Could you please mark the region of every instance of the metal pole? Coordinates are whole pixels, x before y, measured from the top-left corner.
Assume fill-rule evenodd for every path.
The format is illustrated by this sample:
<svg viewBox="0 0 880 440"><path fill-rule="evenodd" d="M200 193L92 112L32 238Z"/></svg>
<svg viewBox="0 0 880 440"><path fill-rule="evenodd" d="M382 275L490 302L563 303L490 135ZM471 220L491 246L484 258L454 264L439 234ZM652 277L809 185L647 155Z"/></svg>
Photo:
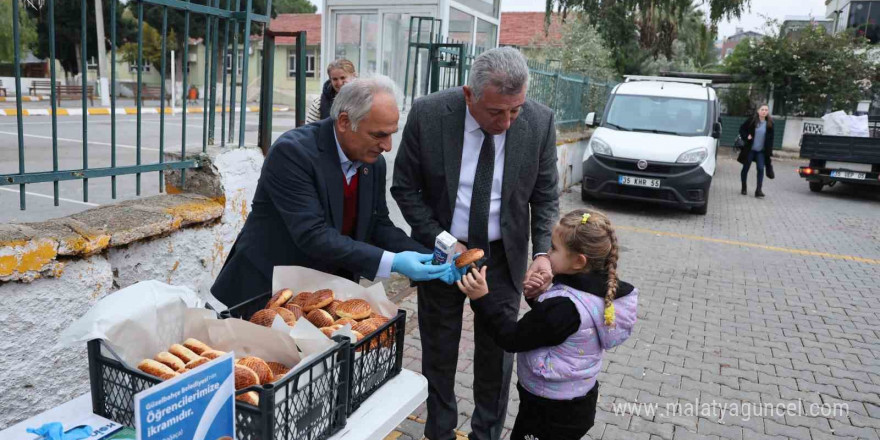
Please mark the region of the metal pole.
<svg viewBox="0 0 880 440"><path fill-rule="evenodd" d="M50 69L51 87L52 126L52 143L53 165L53 172L57 172L59 167L58 159L57 136L57 122L56 81L56 63L54 9L54 0L49 0L48 4L49 32ZM56 179L53 183L53 194L54 206L59 206L59 183Z"/></svg>
<svg viewBox="0 0 880 440"><path fill-rule="evenodd" d="M101 105L105 106L109 105L107 73L106 54L106 49L103 43L105 39L104 22L102 0L95 0L95 6L96 30L96 36L98 56L98 67L100 86Z"/></svg>
<svg viewBox="0 0 880 440"><path fill-rule="evenodd" d="M272 122L272 112L265 110L268 104L270 109L272 104L273 84L273 80L272 57L266 55L274 52L275 46L275 37L270 31L264 32L263 49L264 56L262 61L263 71L261 86L261 111L259 115L259 121L258 144L264 155L268 155L268 150L271 144ZM299 114L297 114L297 121L296 125L299 126ZM297 89L299 84L299 75L297 75Z"/></svg>
<svg viewBox="0 0 880 440"><path fill-rule="evenodd" d="M82 110L83 150L83 155L82 159L83 165L83 170L88 169L88 135L87 87L87 78L88 74L87 59L87 0L81 0L81 61L82 69L81 73L82 93ZM83 201L88 203L88 178L83 178Z"/></svg>
<svg viewBox="0 0 880 440"><path fill-rule="evenodd" d="M115 89L116 71L116 8L117 0L111 0L111 67L110 89L111 125L111 167L116 168L116 99ZM111 177L111 195L112 199L116 199L116 174Z"/></svg>
<svg viewBox="0 0 880 440"><path fill-rule="evenodd" d="M246 109L247 99L249 58L251 17L252 5L253 0L247 0L246 7L246 15L243 33L243 54L241 104L239 130L239 146L245 146L246 117Z"/></svg>
<svg viewBox="0 0 880 440"><path fill-rule="evenodd" d="M24 138L23 123L20 56L19 2L17 0L12 2L13 6L13 17L14 61L14 65L16 96L16 101L18 138L19 174L24 175L25 171ZM25 188L25 184L19 184L20 210L26 210Z"/></svg>
<svg viewBox="0 0 880 440"><path fill-rule="evenodd" d="M143 98L142 91L143 53L143 0L138 0L138 24L137 39L138 43L137 54L137 79L136 118L137 122L136 133L136 164L141 165L142 117L142 104ZM141 173L136 173L136 195L140 196L141 190Z"/></svg>
<svg viewBox="0 0 880 440"><path fill-rule="evenodd" d="M174 112L174 108L176 104L176 68L175 50L171 50L170 53L171 74L171 99L172 115Z"/></svg>
<svg viewBox="0 0 880 440"><path fill-rule="evenodd" d="M239 25L238 21L234 21L233 32L232 63L231 61L232 70L231 74L230 99L229 128L229 135L228 142L232 142L234 138L235 122L235 109L236 81L238 66L238 51ZM240 5L239 0L233 1L234 7L234 11L238 12Z"/></svg>
<svg viewBox="0 0 880 440"><path fill-rule="evenodd" d="M159 152L159 163L164 163L165 120L165 115L166 67L167 34L168 20L168 14L167 5L163 9L162 31L161 40L161 71L160 75L161 79L160 92L160 129ZM164 171L159 170L159 193L164 192Z"/></svg>
<svg viewBox="0 0 880 440"><path fill-rule="evenodd" d="M185 20L184 35L184 49L182 61L183 65L182 94L183 92L182 103L181 154L181 160L186 160L186 128L188 92L187 88L188 72L189 28L190 30L190 11L187 9L184 13ZM186 169L181 169L180 189L185 188Z"/></svg>
<svg viewBox="0 0 880 440"><path fill-rule="evenodd" d="M305 124L305 100L306 86L305 82L306 58L306 48L307 36L306 31L301 31L296 43L297 58L296 63L297 63L296 88L295 117L297 126L301 126Z"/></svg>
<svg viewBox="0 0 880 440"><path fill-rule="evenodd" d="M209 107L209 90L210 72L214 59L212 47L212 38L211 33L213 20L211 16L205 15L205 36L203 45L205 56L205 64L203 94L203 112L202 117L203 121L202 134L202 152L206 151L208 141Z"/></svg>
<svg viewBox="0 0 880 440"><path fill-rule="evenodd" d="M224 21L224 28L223 49L221 61L223 63L222 72L222 85L221 108L221 147L225 147L227 141L226 138L226 130L227 86L227 78L226 61L228 54L229 32L229 18ZM226 0L226 10L230 10L230 0Z"/></svg>
<svg viewBox="0 0 880 440"><path fill-rule="evenodd" d="M216 98L217 92L216 88L218 63L217 56L220 52L218 48L219 42L219 18L215 17L212 21L213 25L212 34L213 35L212 48L213 52L212 57L210 85L210 114L208 126L208 144L214 145L215 141ZM214 6L218 9L220 5L219 0L214 0ZM226 61L221 59L221 62Z"/></svg>

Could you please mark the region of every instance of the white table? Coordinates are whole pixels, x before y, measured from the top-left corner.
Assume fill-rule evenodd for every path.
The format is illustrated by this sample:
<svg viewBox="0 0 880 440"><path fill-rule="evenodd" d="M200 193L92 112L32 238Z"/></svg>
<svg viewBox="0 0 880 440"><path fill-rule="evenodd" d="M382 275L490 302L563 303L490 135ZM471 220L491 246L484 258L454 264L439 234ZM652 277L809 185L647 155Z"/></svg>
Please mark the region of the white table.
<svg viewBox="0 0 880 440"><path fill-rule="evenodd" d="M422 375L403 369L399 375L385 384L363 403L359 409L348 418L346 426L329 440L382 440L427 398L427 381ZM84 395L24 421L0 432L0 440L34 440L36 436L25 431L29 427L38 427L49 422L60 422L67 428L79 423L89 417L92 408L90 393Z"/></svg>

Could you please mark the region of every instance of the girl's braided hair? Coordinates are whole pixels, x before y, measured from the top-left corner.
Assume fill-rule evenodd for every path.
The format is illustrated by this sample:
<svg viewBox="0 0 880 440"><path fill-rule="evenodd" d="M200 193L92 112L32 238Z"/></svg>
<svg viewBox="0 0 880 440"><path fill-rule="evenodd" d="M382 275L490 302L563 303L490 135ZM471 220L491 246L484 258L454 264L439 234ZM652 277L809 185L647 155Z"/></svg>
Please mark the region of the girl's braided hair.
<svg viewBox="0 0 880 440"><path fill-rule="evenodd" d="M617 267L619 252L618 242L614 228L607 216L600 212L587 209L578 209L565 214L560 220L558 226L560 237L569 251L584 255L587 259L587 265L583 271L607 274L607 288L604 300L606 325L614 326L614 312L613 301L616 296L618 285Z"/></svg>

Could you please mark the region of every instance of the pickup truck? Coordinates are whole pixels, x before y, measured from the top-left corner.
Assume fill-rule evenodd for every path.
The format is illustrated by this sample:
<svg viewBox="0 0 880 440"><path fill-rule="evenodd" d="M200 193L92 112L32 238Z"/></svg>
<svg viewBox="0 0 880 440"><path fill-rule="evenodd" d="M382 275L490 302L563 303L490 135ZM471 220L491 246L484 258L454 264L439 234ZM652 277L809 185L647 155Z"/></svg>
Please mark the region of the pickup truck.
<svg viewBox="0 0 880 440"><path fill-rule="evenodd" d="M880 189L880 120L872 117L869 122L870 133L871 137L860 137L836 136L817 134L804 134L801 140L800 157L809 160L808 166L799 167L798 174L808 181L810 190L814 192L821 192L824 186L833 186L838 182L849 184L872 186Z"/></svg>

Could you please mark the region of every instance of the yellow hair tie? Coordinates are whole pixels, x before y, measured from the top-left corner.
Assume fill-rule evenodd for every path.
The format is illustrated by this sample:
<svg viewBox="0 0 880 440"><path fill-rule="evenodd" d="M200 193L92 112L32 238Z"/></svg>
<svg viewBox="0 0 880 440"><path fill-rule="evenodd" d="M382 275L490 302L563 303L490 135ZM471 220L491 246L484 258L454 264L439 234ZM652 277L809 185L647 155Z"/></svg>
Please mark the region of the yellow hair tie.
<svg viewBox="0 0 880 440"><path fill-rule="evenodd" d="M582 215L581 224L584 225L585 225L589 219L590 218L590 214L585 213Z"/></svg>
<svg viewBox="0 0 880 440"><path fill-rule="evenodd" d="M610 327L610 326L614 326L615 318L615 309L613 303L607 307L604 312L605 324Z"/></svg>

